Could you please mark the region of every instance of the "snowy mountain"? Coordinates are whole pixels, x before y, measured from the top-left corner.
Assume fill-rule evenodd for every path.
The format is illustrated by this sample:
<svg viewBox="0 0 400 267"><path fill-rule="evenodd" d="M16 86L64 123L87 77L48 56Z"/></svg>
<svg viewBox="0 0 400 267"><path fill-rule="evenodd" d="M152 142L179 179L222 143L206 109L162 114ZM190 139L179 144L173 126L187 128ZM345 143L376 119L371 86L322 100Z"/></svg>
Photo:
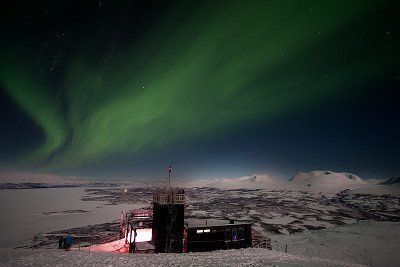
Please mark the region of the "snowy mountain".
<svg viewBox="0 0 400 267"><path fill-rule="evenodd" d="M37 173L24 172L6 171L0 171L0 189L27 189L50 188L77 187L102 187L117 186L122 185L122 183L114 182L95 181L89 179L72 176L66 176L66 177L53 174Z"/></svg>
<svg viewBox="0 0 400 267"><path fill-rule="evenodd" d="M224 178L209 180L202 180L188 183L188 187L208 187L226 189L250 189L269 188L275 186L279 184L279 182L275 180L268 175L253 174L253 175L236 178Z"/></svg>
<svg viewBox="0 0 400 267"><path fill-rule="evenodd" d="M384 185L400 185L400 177L394 178L396 177L391 177L393 178L390 178L379 184Z"/></svg>
<svg viewBox="0 0 400 267"><path fill-rule="evenodd" d="M0 171L0 183L32 183L55 184L64 184L81 183L85 183L89 182L89 180L76 177L72 176L64 177L57 175L52 174L36 173L25 172L5 171Z"/></svg>
<svg viewBox="0 0 400 267"><path fill-rule="evenodd" d="M286 182L281 181L274 179L268 175L255 174L238 178L224 178L209 180L204 180L191 182L187 185L190 187L208 187L226 189L270 189L303 190L314 191L318 192L321 191L338 192L344 189L353 189L372 185L372 183L368 182L353 174L344 172L340 173L329 171L313 171L305 173L301 172Z"/></svg>
<svg viewBox="0 0 400 267"><path fill-rule="evenodd" d="M284 182L273 178L265 174L254 174L249 176L245 176L237 178L224 178L209 180L204 180L186 183L186 186L191 187L208 187L224 189L273 189L296 190L303 190L319 192L331 192L333 193L338 192L344 189L353 189L370 186L374 184L374 182L367 181L362 179L356 175L349 173L341 172L341 173L329 171L313 171L305 173L300 172L288 181Z"/></svg>
<svg viewBox="0 0 400 267"><path fill-rule="evenodd" d="M346 189L353 189L371 185L356 175L350 173L346 173L342 172L341 173L330 171L313 171L305 173L301 172L293 177L288 181L288 185L292 186L295 188L302 188L307 189L312 191L316 190L325 191L334 191Z"/></svg>

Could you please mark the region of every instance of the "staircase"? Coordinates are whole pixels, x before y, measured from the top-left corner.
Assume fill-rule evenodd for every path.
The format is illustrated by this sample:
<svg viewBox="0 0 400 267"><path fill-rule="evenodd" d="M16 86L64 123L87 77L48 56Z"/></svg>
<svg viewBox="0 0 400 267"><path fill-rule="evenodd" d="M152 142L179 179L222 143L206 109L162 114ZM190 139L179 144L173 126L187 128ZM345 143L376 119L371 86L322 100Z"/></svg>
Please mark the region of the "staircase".
<svg viewBox="0 0 400 267"><path fill-rule="evenodd" d="M268 237L262 235L258 232L254 230L252 230L252 247L257 248L263 248L267 249L272 250L271 241L272 240Z"/></svg>

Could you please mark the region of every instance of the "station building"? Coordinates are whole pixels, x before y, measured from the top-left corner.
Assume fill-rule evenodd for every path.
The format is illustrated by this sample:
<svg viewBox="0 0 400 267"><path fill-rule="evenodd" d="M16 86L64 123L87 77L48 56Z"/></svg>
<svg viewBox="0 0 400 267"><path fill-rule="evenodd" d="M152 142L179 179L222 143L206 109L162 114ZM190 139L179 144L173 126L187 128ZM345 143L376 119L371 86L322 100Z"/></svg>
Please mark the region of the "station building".
<svg viewBox="0 0 400 267"><path fill-rule="evenodd" d="M120 233L125 239L131 253L179 253L234 249L252 247L252 238L251 223L243 222L236 222L232 220L204 219L185 218L185 193L183 189L159 189L153 196L153 210L139 210L121 214L121 222Z"/></svg>

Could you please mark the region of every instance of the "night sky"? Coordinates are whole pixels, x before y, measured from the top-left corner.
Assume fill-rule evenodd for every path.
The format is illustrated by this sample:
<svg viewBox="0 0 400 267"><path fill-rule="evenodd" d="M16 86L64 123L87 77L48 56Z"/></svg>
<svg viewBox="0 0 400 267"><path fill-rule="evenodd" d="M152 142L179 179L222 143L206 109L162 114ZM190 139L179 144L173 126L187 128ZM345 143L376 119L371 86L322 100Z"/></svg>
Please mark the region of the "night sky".
<svg viewBox="0 0 400 267"><path fill-rule="evenodd" d="M400 175L400 37L400 6L397 1L128 1L13 1L1 1L0 33L0 169L39 172L102 178L117 178L158 179L166 176L168 165L173 164L175 176L184 179L235 177L256 173L265 173L286 179L300 171L326 170L351 172L366 178L380 178Z"/></svg>

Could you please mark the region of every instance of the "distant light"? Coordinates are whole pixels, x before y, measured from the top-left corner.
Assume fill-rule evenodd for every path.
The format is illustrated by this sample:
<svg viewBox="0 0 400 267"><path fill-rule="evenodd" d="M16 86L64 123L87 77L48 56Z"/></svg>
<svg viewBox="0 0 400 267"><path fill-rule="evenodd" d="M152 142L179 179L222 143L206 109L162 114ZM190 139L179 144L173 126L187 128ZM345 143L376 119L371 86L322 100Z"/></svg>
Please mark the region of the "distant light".
<svg viewBox="0 0 400 267"><path fill-rule="evenodd" d="M129 189L124 189L124 193L127 193L127 190Z"/></svg>
<svg viewBox="0 0 400 267"><path fill-rule="evenodd" d="M210 231L210 229L204 229L204 233L209 233Z"/></svg>
<svg viewBox="0 0 400 267"><path fill-rule="evenodd" d="M203 233L205 231L201 230L198 230L195 232L199 233Z"/></svg>

